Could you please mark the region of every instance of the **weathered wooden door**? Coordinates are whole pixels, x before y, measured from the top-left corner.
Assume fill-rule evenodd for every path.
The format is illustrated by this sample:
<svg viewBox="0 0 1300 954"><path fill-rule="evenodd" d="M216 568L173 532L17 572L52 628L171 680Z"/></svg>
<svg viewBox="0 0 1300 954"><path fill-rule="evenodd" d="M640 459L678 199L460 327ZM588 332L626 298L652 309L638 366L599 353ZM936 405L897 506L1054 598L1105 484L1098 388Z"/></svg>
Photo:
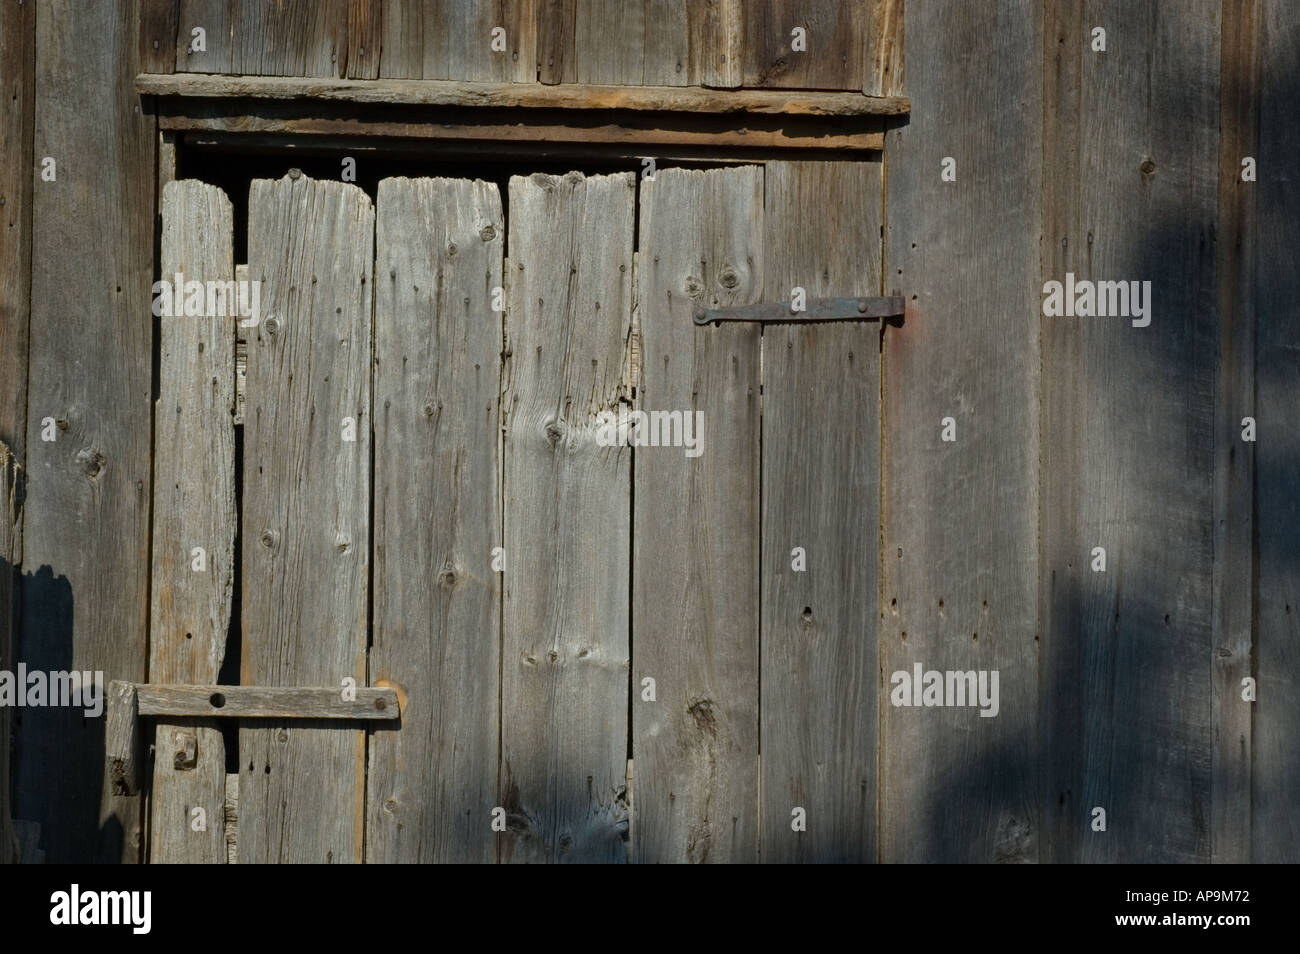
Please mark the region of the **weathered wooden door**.
<svg viewBox="0 0 1300 954"><path fill-rule="evenodd" d="M225 838L189 836L195 807L218 820L225 791L238 792L238 861L629 861L875 860L876 830L880 324L694 324L694 308L789 300L796 286L812 297L880 294L880 177L877 163L772 163L711 170L666 169L639 183L632 174L513 177L507 222L495 184L457 179L387 179L373 204L357 187L298 176L252 184L247 277L261 282L261 321L249 331L240 496L241 675L245 685L391 685L399 692L401 721L367 730L345 723L241 724L237 780L225 778L221 733L199 726L196 740L159 725L151 851L156 860L224 860ZM155 559L155 589L176 599L154 605L155 671L211 682L221 664L232 589L234 524L226 495L196 489L232 479L234 444L228 438L177 466L189 496L156 511L155 552L188 553L198 537L218 559L198 584L175 556ZM201 421L176 446L227 434L235 367L229 326L166 331L160 411ZM229 208L212 188L189 182L168 186L164 207L165 262L230 275ZM191 244L208 256L181 261Z"/></svg>

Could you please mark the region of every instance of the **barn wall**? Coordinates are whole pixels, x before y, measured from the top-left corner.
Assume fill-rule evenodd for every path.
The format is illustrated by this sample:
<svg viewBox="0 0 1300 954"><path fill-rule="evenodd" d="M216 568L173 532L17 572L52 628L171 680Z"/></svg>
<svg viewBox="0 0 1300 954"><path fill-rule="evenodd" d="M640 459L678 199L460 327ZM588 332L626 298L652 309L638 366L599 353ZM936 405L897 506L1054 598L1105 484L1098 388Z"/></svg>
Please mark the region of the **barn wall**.
<svg viewBox="0 0 1300 954"><path fill-rule="evenodd" d="M889 134L885 154L885 283L910 299L905 327L888 331L882 361L880 860L1300 861L1294 829L1300 785L1296 748L1298 523L1295 235L1300 199L1291 175L1300 19L1286 0L1165 1L909 0L874 3L523 3L140 0L126 4L6 3L0 22L0 82L8 102L0 183L0 439L12 449L15 517L0 556L0 622L22 611L7 660L48 668L104 669L109 680L146 677L152 424L150 288L154 266L154 119L132 87L136 72L205 71L271 75L847 89L910 95L910 120ZM41 824L40 845L51 862L138 856L139 805L103 791L102 744L94 724L15 715L12 777L1 779L15 818ZM889 673L917 661L934 668L999 668L1003 712L975 727L888 705ZM1155 313L1145 329L1117 319L1043 317L1041 285L1070 271L1081 278L1151 280ZM777 41L787 17L811 22L810 48L825 35L841 66L797 65ZM508 61L476 39L495 24L507 27ZM191 25L206 24L207 51L188 51ZM1242 157L1257 158L1259 182L1240 181ZM1257 419L1258 443L1241 441L1241 418ZM1241 701L1244 678L1259 680L1258 703ZM42 157L57 158L58 180L41 180ZM957 441L940 440L940 418L955 418ZM1107 810L1107 834L1089 828L1096 807ZM45 417L58 421L56 442L40 439ZM1090 47L1097 26L1108 31L1105 53ZM956 182L940 179L945 157L956 160ZM1106 548L1106 572L1091 569L1096 546Z"/></svg>

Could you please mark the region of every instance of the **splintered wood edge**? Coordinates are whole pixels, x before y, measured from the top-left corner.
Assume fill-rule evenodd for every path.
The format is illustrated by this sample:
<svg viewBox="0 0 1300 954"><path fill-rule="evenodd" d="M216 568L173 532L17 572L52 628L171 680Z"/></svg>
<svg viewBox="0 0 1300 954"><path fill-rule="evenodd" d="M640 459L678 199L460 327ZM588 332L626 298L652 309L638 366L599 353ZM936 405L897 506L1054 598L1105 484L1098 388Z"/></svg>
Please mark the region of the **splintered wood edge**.
<svg viewBox="0 0 1300 954"><path fill-rule="evenodd" d="M372 720L396 720L400 718L398 695L393 687L358 687L347 692L355 698L344 699L344 688L257 687L208 685L204 686L135 685L138 715L142 716Z"/></svg>
<svg viewBox="0 0 1300 954"><path fill-rule="evenodd" d="M435 80L354 80L301 77L253 77L207 74L142 74L136 76L136 91L143 95L207 98L304 99L360 103L605 110L684 111L702 113L745 113L812 116L894 116L910 112L909 99L901 96L870 96L857 91L839 92L746 89L718 90L699 87L633 87L572 84L482 83Z"/></svg>

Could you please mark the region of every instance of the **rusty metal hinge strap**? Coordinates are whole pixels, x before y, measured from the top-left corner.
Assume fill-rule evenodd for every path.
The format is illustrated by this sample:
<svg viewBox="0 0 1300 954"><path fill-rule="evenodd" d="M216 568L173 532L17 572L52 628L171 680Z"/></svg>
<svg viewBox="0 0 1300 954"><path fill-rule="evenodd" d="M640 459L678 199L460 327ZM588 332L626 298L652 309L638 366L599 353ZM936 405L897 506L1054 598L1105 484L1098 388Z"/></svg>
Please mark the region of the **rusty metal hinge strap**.
<svg viewBox="0 0 1300 954"><path fill-rule="evenodd" d="M812 322L881 319L902 317L905 309L905 298L897 296L809 299L804 310L793 311L793 302L763 303L712 309L697 307L693 314L695 324L699 325L727 321L768 322Z"/></svg>

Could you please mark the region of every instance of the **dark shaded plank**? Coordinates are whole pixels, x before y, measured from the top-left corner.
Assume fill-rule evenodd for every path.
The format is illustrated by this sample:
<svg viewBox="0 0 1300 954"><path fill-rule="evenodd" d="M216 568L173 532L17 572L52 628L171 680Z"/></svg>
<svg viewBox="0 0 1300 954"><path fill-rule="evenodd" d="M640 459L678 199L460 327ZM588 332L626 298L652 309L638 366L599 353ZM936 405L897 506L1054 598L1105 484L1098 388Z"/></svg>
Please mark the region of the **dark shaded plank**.
<svg viewBox="0 0 1300 954"><path fill-rule="evenodd" d="M501 285L505 236L501 201L496 185L480 181L395 178L379 184L376 313L375 600L371 670L375 684L396 686L403 698L401 731L377 730L371 735L367 820L368 862L489 862L498 856L491 814L498 799L501 578L493 567L493 548L501 545L499 433L501 319L493 309L493 290Z"/></svg>
<svg viewBox="0 0 1300 954"><path fill-rule="evenodd" d="M0 391L0 442L6 443L19 467L24 459L26 443L26 415L30 300L33 185L33 145L35 29L35 3L9 3L0 8L0 96L7 105L0 117L0 139L4 144L4 161L0 163L0 379L8 383ZM16 527L15 562L21 557L21 527Z"/></svg>
<svg viewBox="0 0 1300 954"><path fill-rule="evenodd" d="M537 7L537 50L538 80L544 84L573 83L578 79L575 57L575 22L576 0L535 0Z"/></svg>
<svg viewBox="0 0 1300 954"><path fill-rule="evenodd" d="M648 12L644 0L577 0L572 57L576 66L574 78L577 83L611 85L641 85L644 81L644 63Z"/></svg>
<svg viewBox="0 0 1300 954"><path fill-rule="evenodd" d="M346 58L342 74L349 78L374 79L380 75L381 47L383 32L383 0L349 0L347 7L346 36Z"/></svg>
<svg viewBox="0 0 1300 954"><path fill-rule="evenodd" d="M234 481L234 356L238 302L227 302L226 314L160 317L160 391L156 406L149 676L156 683L204 684L216 682L226 652L234 577L234 543L237 521ZM225 748L221 732L214 725L182 725L162 719L156 727L155 762L150 801L150 859L159 863L224 863L226 854L221 818L225 778ZM229 282L234 279L232 206L222 190L193 180L168 182L163 188L160 274L170 285L180 273L184 282ZM195 744L195 758L174 758L178 733ZM205 828L195 832L194 808L204 811Z"/></svg>
<svg viewBox="0 0 1300 954"><path fill-rule="evenodd" d="M291 175L277 181L255 180L250 187L248 251L249 278L261 281L262 321L250 332L244 425L241 684L248 686L343 686L347 677L366 684L370 482L370 367L374 214L369 198L356 186ZM361 861L365 745L363 732L343 727L260 727L255 723L240 730L240 863ZM354 441L345 440L347 419L352 421Z"/></svg>
<svg viewBox="0 0 1300 954"><path fill-rule="evenodd" d="M179 11L176 19L174 41L174 59L175 73L230 73L233 68L236 23L234 19L241 9L240 3L230 0L179 0ZM193 31L197 26L205 30L204 51L193 49L194 40Z"/></svg>
<svg viewBox="0 0 1300 954"><path fill-rule="evenodd" d="M177 17L180 0L140 0L139 21L139 57L142 68L151 72L169 73L174 71L176 62Z"/></svg>
<svg viewBox="0 0 1300 954"><path fill-rule="evenodd" d="M744 67L743 84L748 87L859 90L864 88L866 58L869 53L867 40L873 4L855 0L744 0ZM806 50L792 50L794 28L805 30Z"/></svg>
<svg viewBox="0 0 1300 954"><path fill-rule="evenodd" d="M425 0L386 0L380 4L380 44L379 77L384 78L418 79L423 76L425 7Z"/></svg>
<svg viewBox="0 0 1300 954"><path fill-rule="evenodd" d="M0 671L12 672L16 670L14 627L17 616L14 602L17 528L19 516L17 489L20 473L17 461L8 445L0 441ZM0 707L0 864L17 863L19 858L18 837L12 823L11 788L11 725L10 706Z"/></svg>
<svg viewBox="0 0 1300 954"><path fill-rule="evenodd" d="M43 3L37 21L30 356L23 564L23 613L18 656L30 669L102 671L105 679L139 680L145 673L148 610L152 320L150 312L154 226L154 121L143 113L131 80L138 71L139 30L136 3L95 4ZM16 739L16 816L39 824L48 861L137 860L140 848L139 798L115 798L105 781L103 719L85 718L79 709L25 709ZM46 156L56 159L57 181L41 181L38 166ZM53 443L40 439L46 417L59 421Z"/></svg>
<svg viewBox="0 0 1300 954"><path fill-rule="evenodd" d="M713 307L754 303L763 294L763 170L753 166L704 172L669 168L642 184L637 289L643 362L638 407L643 410L703 414L702 453L687 458L685 447L642 447L635 456L633 584L633 755L635 763L633 858L639 861L756 861L758 846L758 708L759 406L760 334L757 324L697 328L691 314L697 304ZM642 701L644 679L654 679L656 700Z"/></svg>
<svg viewBox="0 0 1300 954"><path fill-rule="evenodd" d="M631 328L635 177L630 173L588 178L572 174L510 179L510 313L506 323L506 348L511 355L505 399L505 544L508 560L503 620L502 789L510 827L502 842L503 861L625 862L628 833L627 752L631 448L599 445L599 428L616 419L625 393L624 358Z"/></svg>
<svg viewBox="0 0 1300 954"><path fill-rule="evenodd" d="M885 330L883 413L883 538L880 858L884 861L1031 861L1038 855L1033 752L1037 690L1036 585L1038 218L1040 107L1040 6L1026 0L998 8L997 29L990 29L995 3L924 4L909 13L909 91L919 106L911 124L887 135L886 287L900 287L909 301L904 326ZM893 673L911 673L918 662L926 670L999 672L999 715L982 718L977 707L895 707ZM958 182L940 182L940 163L945 155L958 158ZM957 441L942 442L942 419L953 417ZM996 246L996 268L987 264Z"/></svg>
<svg viewBox="0 0 1300 954"><path fill-rule="evenodd" d="M1267 863L1294 863L1300 860L1300 761L1296 751L1300 714L1294 694L1300 682L1300 476L1300 430L1296 426L1300 377L1297 344L1300 339L1300 317L1295 309L1300 290L1294 255L1300 244L1300 188L1293 171L1300 138L1295 116L1300 58L1300 28L1292 4L1269 0L1262 5L1262 78L1259 121L1257 267L1254 299L1258 329L1256 369L1258 444L1238 446L1238 454L1256 449L1259 564L1255 676L1259 683L1254 718L1252 861Z"/></svg>
<svg viewBox="0 0 1300 954"><path fill-rule="evenodd" d="M1213 557L1216 308L1214 228L1217 211L1219 88L1219 8L1215 3L1132 5L1116 2L1062 10L1055 26L1062 57L1077 56L1077 69L1064 63L1047 109L1060 117L1046 161L1055 171L1045 199L1044 280L1150 280L1154 308L1148 328L1123 317L1043 317L1041 743L1045 759L1042 798L1050 832L1041 856L1050 861L1188 862L1209 860L1211 816ZM1098 23L1107 29L1108 53L1091 51L1088 31ZM1106 571L1093 571L1094 547L1106 549ZM1096 808L1106 810L1106 832L1091 828ZM1044 36L1049 71L1058 69L1050 37Z"/></svg>
<svg viewBox="0 0 1300 954"><path fill-rule="evenodd" d="M876 856L878 625L880 390L879 321L849 321L806 326L780 323L763 331L761 742L761 843L763 862L875 862ZM881 165L874 163L774 163L765 165L764 301L790 300L792 287L803 287L808 296L875 294L880 286ZM792 829L792 811L803 808L806 831ZM803 550L802 570L793 569L795 547Z"/></svg>
<svg viewBox="0 0 1300 954"><path fill-rule="evenodd" d="M1214 598L1212 674L1213 680L1213 744L1211 861L1243 864L1251 859L1252 704L1242 699L1242 679L1252 676L1253 620L1255 597L1255 444L1242 442L1242 418L1254 415L1256 338L1254 299L1257 182L1242 182L1242 158L1258 156L1261 16L1257 0L1223 0L1220 38L1219 177L1216 271L1218 279L1219 365L1215 441Z"/></svg>

